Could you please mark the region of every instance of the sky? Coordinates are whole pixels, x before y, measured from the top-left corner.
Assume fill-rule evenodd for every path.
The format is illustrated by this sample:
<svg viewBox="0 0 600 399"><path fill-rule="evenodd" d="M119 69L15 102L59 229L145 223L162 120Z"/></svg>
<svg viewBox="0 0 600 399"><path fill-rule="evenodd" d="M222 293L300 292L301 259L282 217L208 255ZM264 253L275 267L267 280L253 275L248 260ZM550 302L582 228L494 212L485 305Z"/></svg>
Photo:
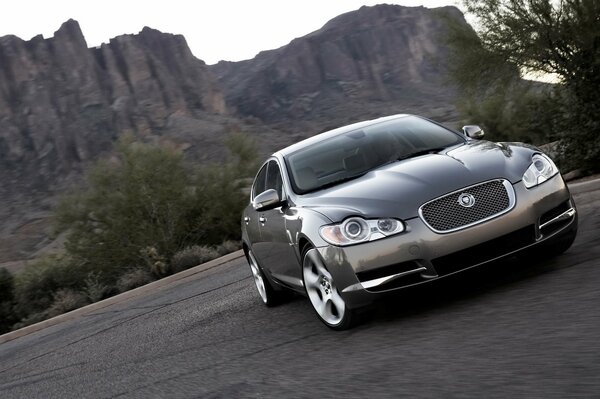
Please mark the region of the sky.
<svg viewBox="0 0 600 399"><path fill-rule="evenodd" d="M430 8L458 4L456 0L406 0L402 1L338 0L218 0L211 1L191 0L103 0L95 2L80 0L4 0L1 7L0 20L0 36L12 34L27 40L41 33L45 38L52 37L62 23L71 18L78 21L89 47L95 47L118 35L138 33L145 25L164 32L184 35L193 54L211 65L221 60L236 61L252 58L260 51L281 47L297 37L303 36L322 27L326 22L340 14L357 9L364 5L372 5L384 2L409 6L424 6Z"/></svg>

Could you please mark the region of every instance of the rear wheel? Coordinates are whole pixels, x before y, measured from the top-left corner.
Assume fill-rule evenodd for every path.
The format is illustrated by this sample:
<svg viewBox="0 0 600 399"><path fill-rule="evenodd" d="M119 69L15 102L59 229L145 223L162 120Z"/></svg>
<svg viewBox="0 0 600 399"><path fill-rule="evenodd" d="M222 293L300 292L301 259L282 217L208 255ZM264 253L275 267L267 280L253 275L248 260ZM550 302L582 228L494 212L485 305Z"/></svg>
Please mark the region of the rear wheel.
<svg viewBox="0 0 600 399"><path fill-rule="evenodd" d="M317 251L310 247L303 255L303 277L305 289L312 306L320 320L329 327L336 330L343 330L351 327L354 320L354 311L348 307L346 303L339 293L332 276L327 269Z"/></svg>
<svg viewBox="0 0 600 399"><path fill-rule="evenodd" d="M252 274L253 279L260 297L262 301L266 306L271 307L280 303L286 296L286 292L278 291L274 289L262 270L251 250L248 249L246 255Z"/></svg>

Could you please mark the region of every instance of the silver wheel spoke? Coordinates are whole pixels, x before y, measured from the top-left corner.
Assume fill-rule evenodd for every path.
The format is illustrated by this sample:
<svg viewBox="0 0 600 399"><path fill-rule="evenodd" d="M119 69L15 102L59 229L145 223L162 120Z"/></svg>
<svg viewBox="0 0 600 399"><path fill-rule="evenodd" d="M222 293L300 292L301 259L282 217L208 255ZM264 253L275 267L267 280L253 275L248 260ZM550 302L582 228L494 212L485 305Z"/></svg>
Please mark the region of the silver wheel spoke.
<svg viewBox="0 0 600 399"><path fill-rule="evenodd" d="M332 276L327 270L321 260L316 250L310 250L306 255L303 264L303 275L306 291L313 307L320 317L327 323L331 325L336 325L343 319L346 309L345 302L336 289Z"/></svg>
<svg viewBox="0 0 600 399"><path fill-rule="evenodd" d="M339 313L343 314L345 310L345 303L337 291L337 289L333 289L335 290L332 293L331 300L333 304L337 309L338 313Z"/></svg>
<svg viewBox="0 0 600 399"><path fill-rule="evenodd" d="M319 275L312 272L312 270L310 270L305 273L305 283L307 287L314 288L312 289L318 288L319 280Z"/></svg>
<svg viewBox="0 0 600 399"><path fill-rule="evenodd" d="M316 304L316 308L315 309L318 313L320 315L324 318L326 314L327 316L327 309L326 302L322 300L321 300Z"/></svg>
<svg viewBox="0 0 600 399"><path fill-rule="evenodd" d="M316 251L312 251L314 252L309 252L308 255L316 269L319 276L324 276L331 280L332 278L331 276L322 263Z"/></svg>

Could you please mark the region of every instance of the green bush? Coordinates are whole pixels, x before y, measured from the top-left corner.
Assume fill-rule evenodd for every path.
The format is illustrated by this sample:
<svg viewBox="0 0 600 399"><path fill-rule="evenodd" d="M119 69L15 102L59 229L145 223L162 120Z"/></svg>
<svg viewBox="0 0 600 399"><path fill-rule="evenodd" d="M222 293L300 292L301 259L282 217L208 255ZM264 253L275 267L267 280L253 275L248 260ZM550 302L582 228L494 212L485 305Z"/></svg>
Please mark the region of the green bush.
<svg viewBox="0 0 600 399"><path fill-rule="evenodd" d="M242 248L241 243L240 241L226 240L220 245L216 247L217 252L222 256L236 251Z"/></svg>
<svg viewBox="0 0 600 399"><path fill-rule="evenodd" d="M116 286L117 290L121 293L147 284L155 280L154 276L147 270L143 268L134 268L129 270L120 276L116 282Z"/></svg>
<svg viewBox="0 0 600 399"><path fill-rule="evenodd" d="M50 306L45 312L45 317L50 318L84 306L91 303L84 293L71 289L66 288L64 289L60 289L53 294L53 300Z"/></svg>
<svg viewBox="0 0 600 399"><path fill-rule="evenodd" d="M206 246L193 245L195 246L188 247L176 253L171 260L171 272L176 273L212 260L218 258L221 254L214 248Z"/></svg>
<svg viewBox="0 0 600 399"><path fill-rule="evenodd" d="M42 313L50 307L54 301L54 294L61 289L68 289L78 290L82 289L87 273L81 269L68 256L51 255L42 258L29 265L16 277L14 298L16 315L19 319L23 319L35 313Z"/></svg>
<svg viewBox="0 0 600 399"><path fill-rule="evenodd" d="M96 302L105 298L109 296L112 290L110 286L102 282L103 280L99 272L93 271L88 273L87 277L84 280L84 285L82 291L86 296L91 303Z"/></svg>

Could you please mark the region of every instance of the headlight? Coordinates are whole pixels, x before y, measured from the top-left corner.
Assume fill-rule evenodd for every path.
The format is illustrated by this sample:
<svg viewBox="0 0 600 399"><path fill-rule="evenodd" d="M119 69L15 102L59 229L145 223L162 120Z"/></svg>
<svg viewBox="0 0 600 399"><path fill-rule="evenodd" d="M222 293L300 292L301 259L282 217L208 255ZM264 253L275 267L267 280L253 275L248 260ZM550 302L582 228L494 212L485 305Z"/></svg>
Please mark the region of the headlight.
<svg viewBox="0 0 600 399"><path fill-rule="evenodd" d="M332 245L343 246L379 239L405 231L404 223L399 220L391 218L373 219L368 220L357 217L351 217L340 223L332 225L328 225L320 227L320 234L323 239Z"/></svg>
<svg viewBox="0 0 600 399"><path fill-rule="evenodd" d="M558 169L551 159L545 155L541 154L535 154L532 158L532 163L525 172L522 179L526 188L531 188L544 182L558 173Z"/></svg>

